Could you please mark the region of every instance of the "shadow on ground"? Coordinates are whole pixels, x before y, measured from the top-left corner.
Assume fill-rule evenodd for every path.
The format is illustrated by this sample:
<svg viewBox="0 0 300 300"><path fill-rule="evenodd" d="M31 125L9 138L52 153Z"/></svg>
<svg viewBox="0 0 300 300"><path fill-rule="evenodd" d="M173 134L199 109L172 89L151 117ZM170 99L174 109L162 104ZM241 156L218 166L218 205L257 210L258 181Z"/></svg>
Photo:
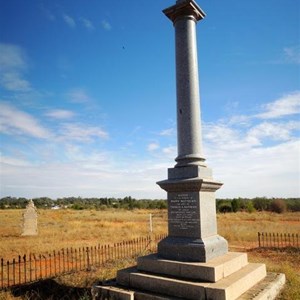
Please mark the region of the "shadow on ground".
<svg viewBox="0 0 300 300"><path fill-rule="evenodd" d="M59 283L53 279L47 279L38 282L18 287L12 288L10 293L15 297L19 297L20 299L33 300L87 300L91 299L91 294L90 289L86 288L80 288L71 286L67 286Z"/></svg>

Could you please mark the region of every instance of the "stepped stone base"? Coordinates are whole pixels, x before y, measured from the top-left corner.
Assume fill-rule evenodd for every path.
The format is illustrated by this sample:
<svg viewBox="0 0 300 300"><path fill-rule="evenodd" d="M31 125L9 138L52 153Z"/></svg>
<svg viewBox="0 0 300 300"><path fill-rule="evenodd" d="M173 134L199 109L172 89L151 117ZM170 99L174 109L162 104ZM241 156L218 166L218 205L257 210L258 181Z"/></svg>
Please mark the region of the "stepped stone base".
<svg viewBox="0 0 300 300"><path fill-rule="evenodd" d="M284 284L286 277L282 274L277 274L271 273L267 275L265 264L247 263L247 254L243 253L236 253L228 252L230 253L214 259L207 263L189 263L160 259L155 255L150 255L138 258L137 266L118 271L116 281L109 282L105 285L93 287L94 300L165 300L169 299L206 300L245 300L256 299L254 300L274 299Z"/></svg>
<svg viewBox="0 0 300 300"><path fill-rule="evenodd" d="M221 257L218 257L206 263L202 263L184 262L167 260L158 258L157 254L153 254L146 256L138 257L137 270L157 274L162 274L178 278L195 280L211 282L216 282L225 277L237 271L248 264L247 253L229 252Z"/></svg>

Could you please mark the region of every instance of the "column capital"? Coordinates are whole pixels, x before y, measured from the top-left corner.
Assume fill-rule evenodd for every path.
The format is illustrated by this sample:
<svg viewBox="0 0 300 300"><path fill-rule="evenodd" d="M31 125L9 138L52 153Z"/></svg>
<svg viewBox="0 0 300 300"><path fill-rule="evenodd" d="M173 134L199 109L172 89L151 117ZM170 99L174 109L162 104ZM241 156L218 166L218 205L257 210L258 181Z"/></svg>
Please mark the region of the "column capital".
<svg viewBox="0 0 300 300"><path fill-rule="evenodd" d="M163 10L163 12L174 24L178 18L186 16L190 16L194 18L196 22L197 21L201 20L206 16L204 12L198 5L194 0L184 0L180 1L176 1L178 2L174 5L170 7Z"/></svg>

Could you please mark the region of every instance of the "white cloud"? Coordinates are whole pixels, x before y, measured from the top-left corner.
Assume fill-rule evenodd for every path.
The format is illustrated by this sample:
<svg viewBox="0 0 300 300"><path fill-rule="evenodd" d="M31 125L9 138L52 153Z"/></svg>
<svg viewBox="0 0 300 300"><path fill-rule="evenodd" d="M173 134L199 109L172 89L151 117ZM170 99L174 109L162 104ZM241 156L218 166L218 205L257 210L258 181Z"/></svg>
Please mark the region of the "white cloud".
<svg viewBox="0 0 300 300"><path fill-rule="evenodd" d="M289 94L266 105L262 108L263 112L257 115L241 116L233 116L228 123L224 120L210 124L204 124L203 128L204 134L204 148L205 156L208 160L208 165L213 168L215 179L220 180L225 183L218 193L218 197L230 197L234 196L253 197L259 196L276 197L296 197L300 195L299 185L300 175L299 131L300 127L300 122L286 118L299 113L299 92ZM282 119L275 121L275 118Z"/></svg>
<svg viewBox="0 0 300 300"><path fill-rule="evenodd" d="M52 118L57 119L69 119L74 117L75 115L72 111L56 109L55 110L51 110L46 113L45 115Z"/></svg>
<svg viewBox="0 0 300 300"><path fill-rule="evenodd" d="M85 28L89 30L94 30L95 28L92 22L88 19L84 18L80 18L81 21Z"/></svg>
<svg viewBox="0 0 300 300"><path fill-rule="evenodd" d="M284 48L284 50L285 60L290 63L299 64L300 64L300 46L296 46L294 47L288 47Z"/></svg>
<svg viewBox="0 0 300 300"><path fill-rule="evenodd" d="M267 104L263 107L265 111L262 113L256 115L256 117L264 119L267 119L278 118L286 116L300 113L300 93L298 90L297 92L291 93L284 96L273 102Z"/></svg>
<svg viewBox="0 0 300 300"><path fill-rule="evenodd" d="M14 166L30 166L30 163L28 161L14 157L5 156L0 153L0 162L3 164Z"/></svg>
<svg viewBox="0 0 300 300"><path fill-rule="evenodd" d="M165 154L173 158L174 159L175 159L177 148L176 146L167 146L169 147L164 147L162 151Z"/></svg>
<svg viewBox="0 0 300 300"><path fill-rule="evenodd" d="M89 142L93 141L93 138L107 139L110 135L105 131L99 127L87 126L83 124L75 123L66 123L61 126L60 133L60 138L67 140L82 141Z"/></svg>
<svg viewBox="0 0 300 300"><path fill-rule="evenodd" d="M65 196L106 196L121 197L129 194L134 197L141 198L165 198L167 194L154 183L167 177L167 168L175 166L174 160L177 155L177 147L171 141L169 146L164 146L164 139L169 139L168 134L159 136L155 134L154 142L149 143L147 150L141 153L130 151L124 151L121 147L109 152L105 143L99 143L96 148L92 142L107 141L109 134L103 128L83 123L56 123L58 129L55 137L51 136L48 130L40 125L36 119L10 105L4 103L0 108L0 117L4 120L1 126L3 132L11 134L27 134L35 137L43 136L43 129L50 138L46 142L54 148L50 148L46 144L40 145L48 152L44 154L42 148L34 149L35 164L30 161L31 157L26 161L26 155L34 156L23 152L21 156L5 153L1 159L1 193L5 195L12 195L29 197L46 195L53 198ZM289 118L291 111L297 111L292 100L294 93L266 105L261 114L245 116L233 116L230 123L223 120L208 124L203 124L204 151L208 166L213 169L215 179L225 183L218 193L217 197L253 197L257 196L280 197L294 197L300 195L299 186L300 162L299 149L300 145L298 137L299 131L299 122ZM51 117L62 119L72 117L72 112L65 110L53 110L48 112ZM87 94L83 93L73 93L86 101ZM274 118L266 118L257 117L265 113L271 114ZM246 121L246 126L238 126ZM281 107L289 107L288 111ZM278 116L283 119L275 120ZM286 103L278 105L280 101ZM134 142L138 149L137 141Z"/></svg>
<svg viewBox="0 0 300 300"><path fill-rule="evenodd" d="M76 27L76 23L74 19L70 16L66 14L63 14L63 19L66 24L71 28L74 29Z"/></svg>
<svg viewBox="0 0 300 300"><path fill-rule="evenodd" d="M252 140L257 140L257 143L260 144L260 140L268 137L275 141L286 141L290 139L291 139L292 131L300 128L300 122L290 121L289 122L277 123L263 122L258 125L251 128L248 133L248 137L254 139Z"/></svg>
<svg viewBox="0 0 300 300"><path fill-rule="evenodd" d="M39 123L40 122L27 113L22 111L11 105L6 103L0 103L0 132L11 135L25 135L33 137L43 139L51 137L51 133Z"/></svg>
<svg viewBox="0 0 300 300"><path fill-rule="evenodd" d="M23 74L27 69L26 57L22 48L15 45L7 44L0 43L0 85L9 91L24 92L30 91L31 89L30 83L24 78Z"/></svg>
<svg viewBox="0 0 300 300"><path fill-rule="evenodd" d="M15 45L10 44L6 44L0 43L0 66L2 70L13 69L23 69L27 67L27 65L25 61L25 56L23 50L19 47Z"/></svg>
<svg viewBox="0 0 300 300"><path fill-rule="evenodd" d="M160 148L160 145L158 143L154 142L149 144L148 143L147 150L151 152L152 151L154 151Z"/></svg>
<svg viewBox="0 0 300 300"><path fill-rule="evenodd" d="M112 27L110 23L108 21L104 20L101 22L103 28L108 31L112 29Z"/></svg>
<svg viewBox="0 0 300 300"><path fill-rule="evenodd" d="M222 153L219 157L211 154L210 158L213 163L214 178L225 183L218 193L220 197L230 197L235 196L254 197L258 196L277 197L299 197L300 193L299 183L300 179L300 164L299 149L300 145L299 141L291 141L270 147L266 147L252 148L247 151L242 151Z"/></svg>
<svg viewBox="0 0 300 300"><path fill-rule="evenodd" d="M84 89L80 88L75 88L68 92L66 95L69 100L70 101L74 103L85 103L90 101L91 99L91 98Z"/></svg>
<svg viewBox="0 0 300 300"><path fill-rule="evenodd" d="M159 135L164 136L170 136L174 134L175 132L174 128L170 128L168 129L162 130L159 134Z"/></svg>

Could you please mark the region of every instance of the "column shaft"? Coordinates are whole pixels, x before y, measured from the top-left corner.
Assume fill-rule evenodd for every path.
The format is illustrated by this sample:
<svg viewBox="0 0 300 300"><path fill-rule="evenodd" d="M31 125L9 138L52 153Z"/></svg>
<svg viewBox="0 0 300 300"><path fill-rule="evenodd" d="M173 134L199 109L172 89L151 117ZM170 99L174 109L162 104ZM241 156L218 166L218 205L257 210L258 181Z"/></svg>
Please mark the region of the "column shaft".
<svg viewBox="0 0 300 300"><path fill-rule="evenodd" d="M201 165L204 160L202 153L202 146L200 108L199 83L198 74L197 48L196 31L196 21L194 17L189 15L178 18L174 23L175 29L176 51L176 76L177 98L177 122L178 144L178 156L175 160L178 162L177 166L197 165Z"/></svg>

